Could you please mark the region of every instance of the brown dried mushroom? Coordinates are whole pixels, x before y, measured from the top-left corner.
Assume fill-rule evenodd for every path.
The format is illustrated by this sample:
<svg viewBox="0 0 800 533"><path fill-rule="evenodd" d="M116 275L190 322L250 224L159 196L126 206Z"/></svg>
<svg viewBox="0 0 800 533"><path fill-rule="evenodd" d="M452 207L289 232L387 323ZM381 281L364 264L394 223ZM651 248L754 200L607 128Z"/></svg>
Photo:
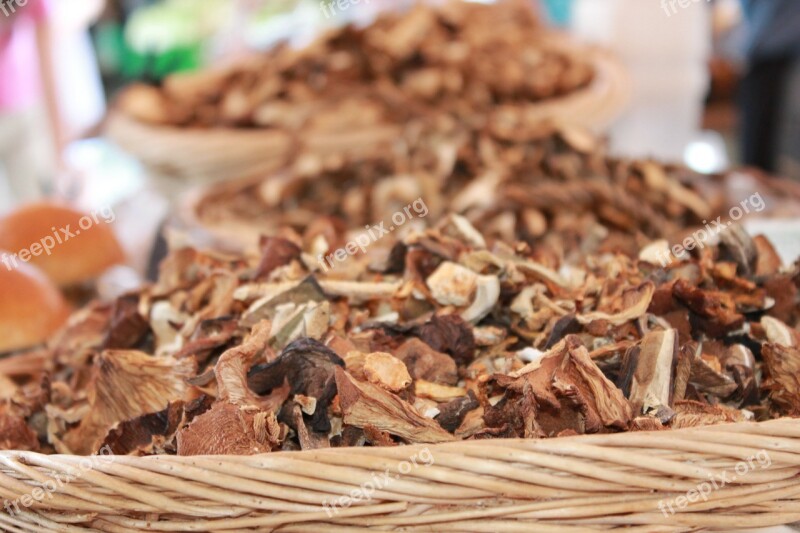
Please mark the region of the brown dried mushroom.
<svg viewBox="0 0 800 533"><path fill-rule="evenodd" d="M164 262L158 284L124 296L113 305L94 305L78 312L45 354L18 355L41 363L0 382L4 390L0 409L1 447L87 455L106 443L118 454L251 454L282 450L361 445L389 445L498 437L542 438L576 434L674 428L800 414L797 297L781 306L753 306L753 295L778 280L797 289L800 279L799 264L769 274L729 267L723 247L709 246L701 258L681 260L664 267L616 253L597 253L571 263L538 259L528 245L507 243L479 233L465 221L444 220L438 227L385 237L387 248L398 251L401 268L390 273L374 269L354 256L352 268L324 273L302 261L310 243L287 247L264 246L262 256L236 257L181 250ZM470 320L462 316L476 294L476 278L496 279L500 295ZM132 301L143 322L124 319ZM443 265L457 275L438 281ZM135 347L108 349L108 340ZM753 264L770 248L757 246Z"/></svg>

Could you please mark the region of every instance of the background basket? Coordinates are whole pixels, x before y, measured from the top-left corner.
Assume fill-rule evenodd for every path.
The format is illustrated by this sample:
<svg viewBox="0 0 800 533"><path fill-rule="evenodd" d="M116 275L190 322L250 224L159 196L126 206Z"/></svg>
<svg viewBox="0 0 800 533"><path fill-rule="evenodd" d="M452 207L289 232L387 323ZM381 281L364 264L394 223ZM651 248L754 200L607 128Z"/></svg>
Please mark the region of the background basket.
<svg viewBox="0 0 800 533"><path fill-rule="evenodd" d="M402 124L364 130L304 134L296 136L279 130L249 130L228 128L192 129L145 124L117 111L110 114L106 127L107 135L144 164L149 173L158 180L174 180L173 184L160 184L172 197L190 182L194 184L215 182L272 172L286 164L300 151L319 154L339 153L350 154L373 148L398 137ZM525 105L519 109L519 115L529 124L552 120L601 131L617 117L629 100L628 78L626 70L616 58L598 47L580 45L564 35L554 34L545 38L548 46L594 65L595 75L591 84L586 88L563 97Z"/></svg>
<svg viewBox="0 0 800 533"><path fill-rule="evenodd" d="M106 123L105 132L114 141L143 164L148 174L162 192L170 198L176 198L188 188L201 184L209 184L238 178L272 173L288 164L296 154L302 151L323 155L333 153L354 155L398 137L398 127L373 128L362 131L311 135L297 139L288 133L274 130L252 130L225 128L203 129L177 128L145 124L118 112L112 112Z"/></svg>
<svg viewBox="0 0 800 533"><path fill-rule="evenodd" d="M730 424L670 431L598 435L539 440L483 440L432 445L283 452L256 456L196 457L96 457L48 456L24 452L0 452L0 496L10 502L41 489L29 509L19 504L19 513L0 512L0 529L7 531L218 531L345 532L376 531L541 532L604 531L628 526L626 531L672 532L698 529L728 531L734 528L770 526L800 521L800 420L783 419L761 423ZM46 489L56 478L81 469L77 479L52 492ZM82 460L92 468L80 467Z"/></svg>

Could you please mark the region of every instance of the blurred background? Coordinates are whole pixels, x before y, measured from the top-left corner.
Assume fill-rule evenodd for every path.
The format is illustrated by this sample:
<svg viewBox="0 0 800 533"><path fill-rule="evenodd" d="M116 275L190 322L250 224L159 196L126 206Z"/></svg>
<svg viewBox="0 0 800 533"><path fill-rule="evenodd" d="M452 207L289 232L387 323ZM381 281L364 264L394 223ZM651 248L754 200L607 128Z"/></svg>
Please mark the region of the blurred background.
<svg viewBox="0 0 800 533"><path fill-rule="evenodd" d="M23 203L46 197L63 199L86 210L114 205L120 217L115 229L137 268L144 272L160 225L171 209L173 197L191 184L183 183L167 191L141 163L103 134L108 112L120 90L133 82L158 83L171 73L196 71L237 61L286 41L299 48L327 29L347 24L366 25L384 10L404 10L416 2L399 0L49 0L2 0L0 11L0 215ZM583 41L609 49L626 69L626 106L604 130L613 153L627 157L652 157L682 163L700 173L716 173L729 168L752 167L793 180L800 179L800 16L798 0L530 0L530 5L547 23Z"/></svg>

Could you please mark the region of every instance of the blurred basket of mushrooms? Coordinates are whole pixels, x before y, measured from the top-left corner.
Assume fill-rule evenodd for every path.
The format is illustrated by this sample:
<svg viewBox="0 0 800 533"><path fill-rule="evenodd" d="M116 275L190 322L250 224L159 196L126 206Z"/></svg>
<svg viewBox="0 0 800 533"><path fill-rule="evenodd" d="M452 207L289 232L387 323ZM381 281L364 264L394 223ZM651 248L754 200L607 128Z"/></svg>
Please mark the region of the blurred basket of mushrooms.
<svg viewBox="0 0 800 533"><path fill-rule="evenodd" d="M528 124L559 117L589 127L602 127L615 117L627 99L625 71L614 58L600 50L578 44L543 27L526 5L510 0L492 6L454 1L438 7L420 5L403 14L385 14L364 29L350 26L328 32L307 48L297 50L282 46L225 69L173 76L158 87L139 85L129 88L121 97L107 129L113 138L159 173L188 180L214 181L277 169L287 163L296 150L322 154L359 153L396 136L400 127L411 119L433 113L450 115L471 124L516 121ZM503 56L503 67L498 70L495 57Z"/></svg>

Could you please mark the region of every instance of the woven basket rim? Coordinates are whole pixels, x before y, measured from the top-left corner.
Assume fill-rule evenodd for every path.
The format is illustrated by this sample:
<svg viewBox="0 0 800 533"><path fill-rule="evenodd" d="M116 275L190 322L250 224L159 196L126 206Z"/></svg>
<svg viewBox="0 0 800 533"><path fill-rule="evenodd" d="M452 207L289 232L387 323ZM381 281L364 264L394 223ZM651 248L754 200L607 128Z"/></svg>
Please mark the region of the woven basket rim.
<svg viewBox="0 0 800 533"><path fill-rule="evenodd" d="M607 531L609 527L626 527L626 531L691 531L701 528L725 532L736 527L759 527L800 522L800 420L786 418L759 423L749 422L660 431L577 436L546 439L494 439L411 446L309 450L246 456L98 456L75 481L32 502L32 506L0 509L0 529L11 531L245 531L365 531L382 530L425 531ZM48 455L22 451L0 451L0 503L16 501L64 473L77 468L87 457ZM720 477L738 470L749 458L752 469L737 480ZM769 466L753 463L758 454L768 454ZM707 489L706 497L686 500ZM723 486L710 488L714 478Z"/></svg>
<svg viewBox="0 0 800 533"><path fill-rule="evenodd" d="M433 444L429 443L403 444L397 448L412 450L434 447L442 450L459 449L463 446L479 447L489 445L509 445L526 447L544 446L550 448L549 444L554 442L566 444L576 442L617 446L627 444L631 435L656 435L664 437L668 440L694 434L735 433L745 435L763 435L767 437L775 436L777 431L782 435L800 438L800 417L781 417L765 421L730 422L684 428L647 431L635 431L573 435L535 439L517 438L495 438L460 440ZM366 454L375 453L394 447L367 446L351 447L323 448L312 450L275 451L264 455L273 456L284 454L327 453L351 453L355 451L361 451ZM85 457L77 455L53 454L43 454L38 452L15 450L0 450L0 456L18 455L35 456L54 458L62 457L66 458ZM238 457L253 457L234 455L179 456L171 455L151 455L149 456L128 456L133 458L142 459L183 457L227 458ZM800 455L800 447L795 451Z"/></svg>

